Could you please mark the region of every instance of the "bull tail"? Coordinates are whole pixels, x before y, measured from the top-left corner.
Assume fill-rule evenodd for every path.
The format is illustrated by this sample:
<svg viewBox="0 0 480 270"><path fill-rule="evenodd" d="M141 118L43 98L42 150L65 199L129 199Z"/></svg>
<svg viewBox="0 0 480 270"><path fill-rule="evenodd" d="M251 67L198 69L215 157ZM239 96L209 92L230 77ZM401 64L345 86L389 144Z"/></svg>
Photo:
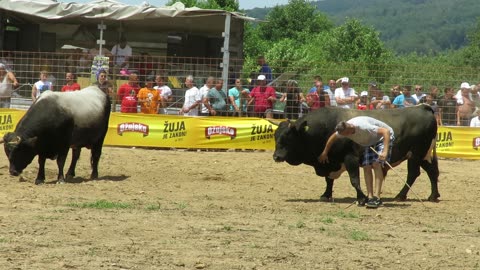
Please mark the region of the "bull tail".
<svg viewBox="0 0 480 270"><path fill-rule="evenodd" d="M431 142L431 144L426 154L426 155L423 160L425 160L431 164L432 164L433 158L436 158L436 138L433 138Z"/></svg>

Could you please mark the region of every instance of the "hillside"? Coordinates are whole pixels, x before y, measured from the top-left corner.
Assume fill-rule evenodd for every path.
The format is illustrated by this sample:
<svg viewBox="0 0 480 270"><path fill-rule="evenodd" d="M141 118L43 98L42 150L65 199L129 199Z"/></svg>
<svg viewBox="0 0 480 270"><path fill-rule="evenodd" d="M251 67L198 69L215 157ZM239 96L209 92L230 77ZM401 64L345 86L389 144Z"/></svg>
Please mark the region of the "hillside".
<svg viewBox="0 0 480 270"><path fill-rule="evenodd" d="M420 52L418 53L438 52L450 49L457 49L467 44L467 34L474 29L480 11L480 0L405 0L401 1L395 0L324 0L311 3L317 7L319 12L326 14L337 25L341 24L348 18L357 18L367 25L372 26L380 32L381 38L388 47L399 53ZM258 18L264 18L270 9L257 8L244 11L250 16Z"/></svg>

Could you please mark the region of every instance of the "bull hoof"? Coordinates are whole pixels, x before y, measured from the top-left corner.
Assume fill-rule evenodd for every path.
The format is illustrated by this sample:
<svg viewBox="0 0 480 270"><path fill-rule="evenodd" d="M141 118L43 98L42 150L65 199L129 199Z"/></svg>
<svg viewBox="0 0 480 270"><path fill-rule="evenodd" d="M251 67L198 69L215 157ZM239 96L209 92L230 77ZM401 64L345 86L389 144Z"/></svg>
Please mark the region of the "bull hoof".
<svg viewBox="0 0 480 270"><path fill-rule="evenodd" d="M333 197L330 197L322 196L320 198L320 202L331 202L335 201L333 199Z"/></svg>
<svg viewBox="0 0 480 270"><path fill-rule="evenodd" d="M63 180L57 180L56 184L65 184L65 180L61 179Z"/></svg>
<svg viewBox="0 0 480 270"><path fill-rule="evenodd" d="M75 175L73 175L67 174L65 177L66 180L72 180L73 179Z"/></svg>
<svg viewBox="0 0 480 270"><path fill-rule="evenodd" d="M36 179L35 181L35 185L40 185L44 184L44 179Z"/></svg>
<svg viewBox="0 0 480 270"><path fill-rule="evenodd" d="M439 202L439 200L440 194L436 194L438 195L431 195L428 197L428 201L433 202Z"/></svg>
<svg viewBox="0 0 480 270"><path fill-rule="evenodd" d="M365 197L357 200L357 205L359 206L363 206L361 207L365 206L366 202L367 204L368 198L369 197Z"/></svg>

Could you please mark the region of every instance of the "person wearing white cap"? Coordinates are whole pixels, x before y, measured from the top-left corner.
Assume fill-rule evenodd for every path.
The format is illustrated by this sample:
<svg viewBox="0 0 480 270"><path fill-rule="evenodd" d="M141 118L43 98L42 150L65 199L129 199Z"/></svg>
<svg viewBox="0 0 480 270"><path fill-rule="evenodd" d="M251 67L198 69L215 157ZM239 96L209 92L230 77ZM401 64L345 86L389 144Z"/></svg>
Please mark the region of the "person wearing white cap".
<svg viewBox="0 0 480 270"><path fill-rule="evenodd" d="M2 63L0 63L0 108L10 108L11 95L13 92L14 88L18 88L19 84L16 78L12 72L8 71L7 72L6 66Z"/></svg>
<svg viewBox="0 0 480 270"><path fill-rule="evenodd" d="M276 100L276 95L275 90L271 87L266 85L266 75L259 75L257 78L257 85L250 93L250 99L247 105L250 105L253 101L254 105L254 115L261 118L265 117L270 118L272 117L271 113L273 105Z"/></svg>
<svg viewBox="0 0 480 270"><path fill-rule="evenodd" d="M359 110L369 110L368 103L368 92L366 91L362 91L360 95L360 99L358 100L357 100L355 108Z"/></svg>
<svg viewBox="0 0 480 270"><path fill-rule="evenodd" d="M462 89L467 89L471 90L472 87L471 86L468 82L462 82L460 88L457 92L454 97L457 99L458 103L458 104L462 104ZM473 100L471 92L469 90L469 97L472 101Z"/></svg>
<svg viewBox="0 0 480 270"><path fill-rule="evenodd" d="M471 91L470 86L468 83L462 83L461 86L461 94L460 99L458 96L457 99L458 108L457 113L457 126L468 126L470 125L470 121L472 117L472 114L475 110L475 104L472 99Z"/></svg>
<svg viewBox="0 0 480 270"><path fill-rule="evenodd" d="M344 77L338 80L341 84L341 87L336 89L334 94L336 103L338 107L349 108L354 108L355 103L358 98L356 94L354 89L349 87L349 79L348 77Z"/></svg>

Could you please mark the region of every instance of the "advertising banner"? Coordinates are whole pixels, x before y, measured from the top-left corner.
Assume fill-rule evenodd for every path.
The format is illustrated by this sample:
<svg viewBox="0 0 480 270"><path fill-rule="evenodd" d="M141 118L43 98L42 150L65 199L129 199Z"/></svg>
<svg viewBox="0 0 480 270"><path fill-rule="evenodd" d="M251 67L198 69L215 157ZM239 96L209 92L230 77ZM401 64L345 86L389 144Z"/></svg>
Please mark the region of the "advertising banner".
<svg viewBox="0 0 480 270"><path fill-rule="evenodd" d="M258 118L232 117L191 117L163 115L112 113L110 119L108 132L105 141L105 145L116 146L128 146L174 148L223 149L254 149L273 150L275 146L274 134L277 126L267 120ZM480 128L460 127L446 127L440 126L437 135L436 149L438 157L470 159L480 159ZM0 109L0 136L13 130L26 111L9 109Z"/></svg>
<svg viewBox="0 0 480 270"><path fill-rule="evenodd" d="M109 131L105 140L105 144L110 145L133 146L160 147L187 148L248 149L274 149L274 133L277 126L264 119L254 118L220 117L189 117L165 115L156 115L134 114L112 113L109 126Z"/></svg>

